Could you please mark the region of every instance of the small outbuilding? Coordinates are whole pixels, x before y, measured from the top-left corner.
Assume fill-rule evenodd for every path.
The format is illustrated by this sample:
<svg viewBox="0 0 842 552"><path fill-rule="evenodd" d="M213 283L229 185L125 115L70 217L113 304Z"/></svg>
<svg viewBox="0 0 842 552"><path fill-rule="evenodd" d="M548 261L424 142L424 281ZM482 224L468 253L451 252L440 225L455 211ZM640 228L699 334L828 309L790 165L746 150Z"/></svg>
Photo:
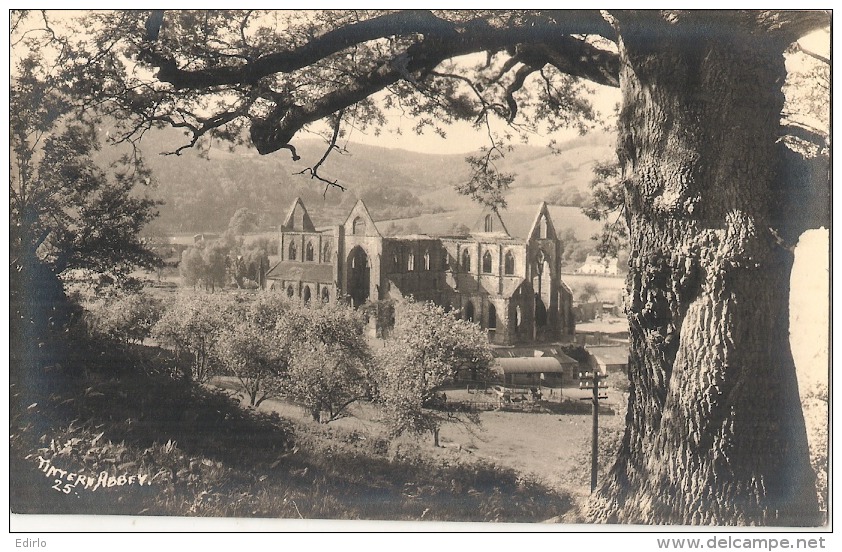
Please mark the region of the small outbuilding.
<svg viewBox="0 0 842 552"><path fill-rule="evenodd" d="M591 346L585 347L589 354L591 367L595 370L599 370L602 374L607 374L619 372L626 373L628 368L629 352L628 344L620 346Z"/></svg>
<svg viewBox="0 0 842 552"><path fill-rule="evenodd" d="M558 355L548 356L501 358L496 358L492 366L492 371L496 373L505 385L541 386L558 387L562 385L564 372L571 373L578 363L569 357L560 353Z"/></svg>

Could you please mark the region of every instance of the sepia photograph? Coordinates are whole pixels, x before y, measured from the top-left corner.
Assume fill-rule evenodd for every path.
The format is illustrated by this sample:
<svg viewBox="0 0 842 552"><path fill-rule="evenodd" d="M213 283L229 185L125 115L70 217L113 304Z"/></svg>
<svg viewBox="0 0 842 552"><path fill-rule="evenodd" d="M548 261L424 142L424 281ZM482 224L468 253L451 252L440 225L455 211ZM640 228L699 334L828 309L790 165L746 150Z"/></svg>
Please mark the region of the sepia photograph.
<svg viewBox="0 0 842 552"><path fill-rule="evenodd" d="M831 438L831 10L189 9L90 10L10 9L9 14L10 237L9 492L10 530L16 547L53 547L47 531L245 531L558 532L740 530L808 531L789 548L810 548L810 535L832 531ZM647 543L649 548L753 548L714 540Z"/></svg>

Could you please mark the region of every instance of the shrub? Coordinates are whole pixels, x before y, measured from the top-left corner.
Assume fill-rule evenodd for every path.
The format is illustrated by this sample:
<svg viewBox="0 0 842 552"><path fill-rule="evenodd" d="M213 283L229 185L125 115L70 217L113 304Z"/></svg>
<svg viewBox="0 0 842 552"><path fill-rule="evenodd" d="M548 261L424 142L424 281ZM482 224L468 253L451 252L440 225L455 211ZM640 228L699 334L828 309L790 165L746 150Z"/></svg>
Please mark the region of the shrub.
<svg viewBox="0 0 842 552"><path fill-rule="evenodd" d="M442 423L466 417L472 421L478 422L476 415L468 412L458 413L439 398L439 387L451 382L462 369L474 374L477 380L487 379L492 356L486 335L478 325L459 319L442 308L431 303L408 302L399 303L393 337L380 352L376 375L379 398L393 435L432 433L436 445L438 445L438 432Z"/></svg>
<svg viewBox="0 0 842 552"><path fill-rule="evenodd" d="M371 397L373 384L371 375L368 370L372 357L363 333L365 325L362 313L343 305L315 303L312 307L297 304L287 316L278 321L276 341L289 344L291 360L289 370L282 382L283 394L308 409L314 420L329 422L343 416L347 407L359 400Z"/></svg>
<svg viewBox="0 0 842 552"><path fill-rule="evenodd" d="M141 344L151 335L153 328L162 316L163 308L160 300L143 293L131 293L106 299L92 307L89 312L90 328L95 334L126 344L134 343Z"/></svg>
<svg viewBox="0 0 842 552"><path fill-rule="evenodd" d="M828 448L828 388L826 383L815 383L807 389L802 398L802 406L804 413L809 443L811 463L816 475L816 485L820 509L827 513L829 504L828 483L828 469L829 465Z"/></svg>
<svg viewBox="0 0 842 552"><path fill-rule="evenodd" d="M178 359L185 353L190 359L190 365L183 367L182 372L195 381L201 383L208 381L217 371L214 354L219 338L226 326L231 322L240 306L235 299L230 296L201 294L195 295L182 294L175 297L153 329L152 334L160 343L173 349Z"/></svg>

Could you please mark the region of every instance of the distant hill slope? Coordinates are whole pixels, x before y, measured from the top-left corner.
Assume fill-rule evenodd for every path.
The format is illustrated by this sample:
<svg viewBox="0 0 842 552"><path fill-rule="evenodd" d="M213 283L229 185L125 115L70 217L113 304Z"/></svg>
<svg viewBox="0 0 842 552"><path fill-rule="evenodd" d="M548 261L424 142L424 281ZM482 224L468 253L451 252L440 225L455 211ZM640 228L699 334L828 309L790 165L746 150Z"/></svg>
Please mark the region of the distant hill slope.
<svg viewBox="0 0 842 552"><path fill-rule="evenodd" d="M375 221L379 230L391 235L390 228L396 229L396 234L411 233L434 235L447 235L454 226L463 224L471 228L481 216L482 208L476 204L468 207L442 213L420 215L416 217ZM587 240L600 232L603 223L588 219L578 207L549 206L550 214L556 230L559 234L570 228L578 240ZM538 212L539 202L532 204L513 204L501 212L501 216L511 236L515 238L525 239Z"/></svg>
<svg viewBox="0 0 842 552"><path fill-rule="evenodd" d="M147 136L141 145L157 184L151 193L164 201L156 226L159 232L223 231L237 208L245 207L259 213L263 227L279 224L295 196L303 199L318 226L341 222L358 198L364 199L376 220L411 218L443 212L478 211L478 206L469 199L456 193L453 185L470 177L464 154L430 154L352 143L345 154L333 153L320 169L320 176L337 181L347 190L329 189L326 194L324 183L297 173L317 162L324 152L325 144L317 139L298 140L296 144L301 160L294 163L286 149L266 157L243 147L231 149L224 143L215 143L206 151L186 150L180 155L161 155L186 143L186 138L176 130L163 130ZM611 157L614 147L614 137L606 133L597 132L561 144L562 154L554 155L544 146L519 145L498 164L499 170L517 174L507 198L511 207L528 206L533 209L553 190L563 186L586 190L592 177L591 168L595 162ZM115 148L104 147L101 156L107 162L119 155Z"/></svg>

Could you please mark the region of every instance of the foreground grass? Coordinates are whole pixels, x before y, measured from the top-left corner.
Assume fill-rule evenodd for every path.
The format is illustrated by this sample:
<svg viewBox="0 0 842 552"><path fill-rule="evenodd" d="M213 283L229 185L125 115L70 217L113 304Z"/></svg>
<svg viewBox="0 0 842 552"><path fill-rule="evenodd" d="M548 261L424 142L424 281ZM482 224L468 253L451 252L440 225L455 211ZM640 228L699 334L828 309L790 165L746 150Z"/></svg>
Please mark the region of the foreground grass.
<svg viewBox="0 0 842 552"><path fill-rule="evenodd" d="M244 409L226 392L208 389L173 377L161 368L172 363L165 351L144 346L131 351L99 346L80 340L30 367L37 376L13 383L10 433L11 509L17 513L49 513L409 520L534 522L562 515L571 508L570 499L510 470L481 461L431 455L420 446L394 446L381 438L361 438L360 434L285 420L276 415Z"/></svg>

